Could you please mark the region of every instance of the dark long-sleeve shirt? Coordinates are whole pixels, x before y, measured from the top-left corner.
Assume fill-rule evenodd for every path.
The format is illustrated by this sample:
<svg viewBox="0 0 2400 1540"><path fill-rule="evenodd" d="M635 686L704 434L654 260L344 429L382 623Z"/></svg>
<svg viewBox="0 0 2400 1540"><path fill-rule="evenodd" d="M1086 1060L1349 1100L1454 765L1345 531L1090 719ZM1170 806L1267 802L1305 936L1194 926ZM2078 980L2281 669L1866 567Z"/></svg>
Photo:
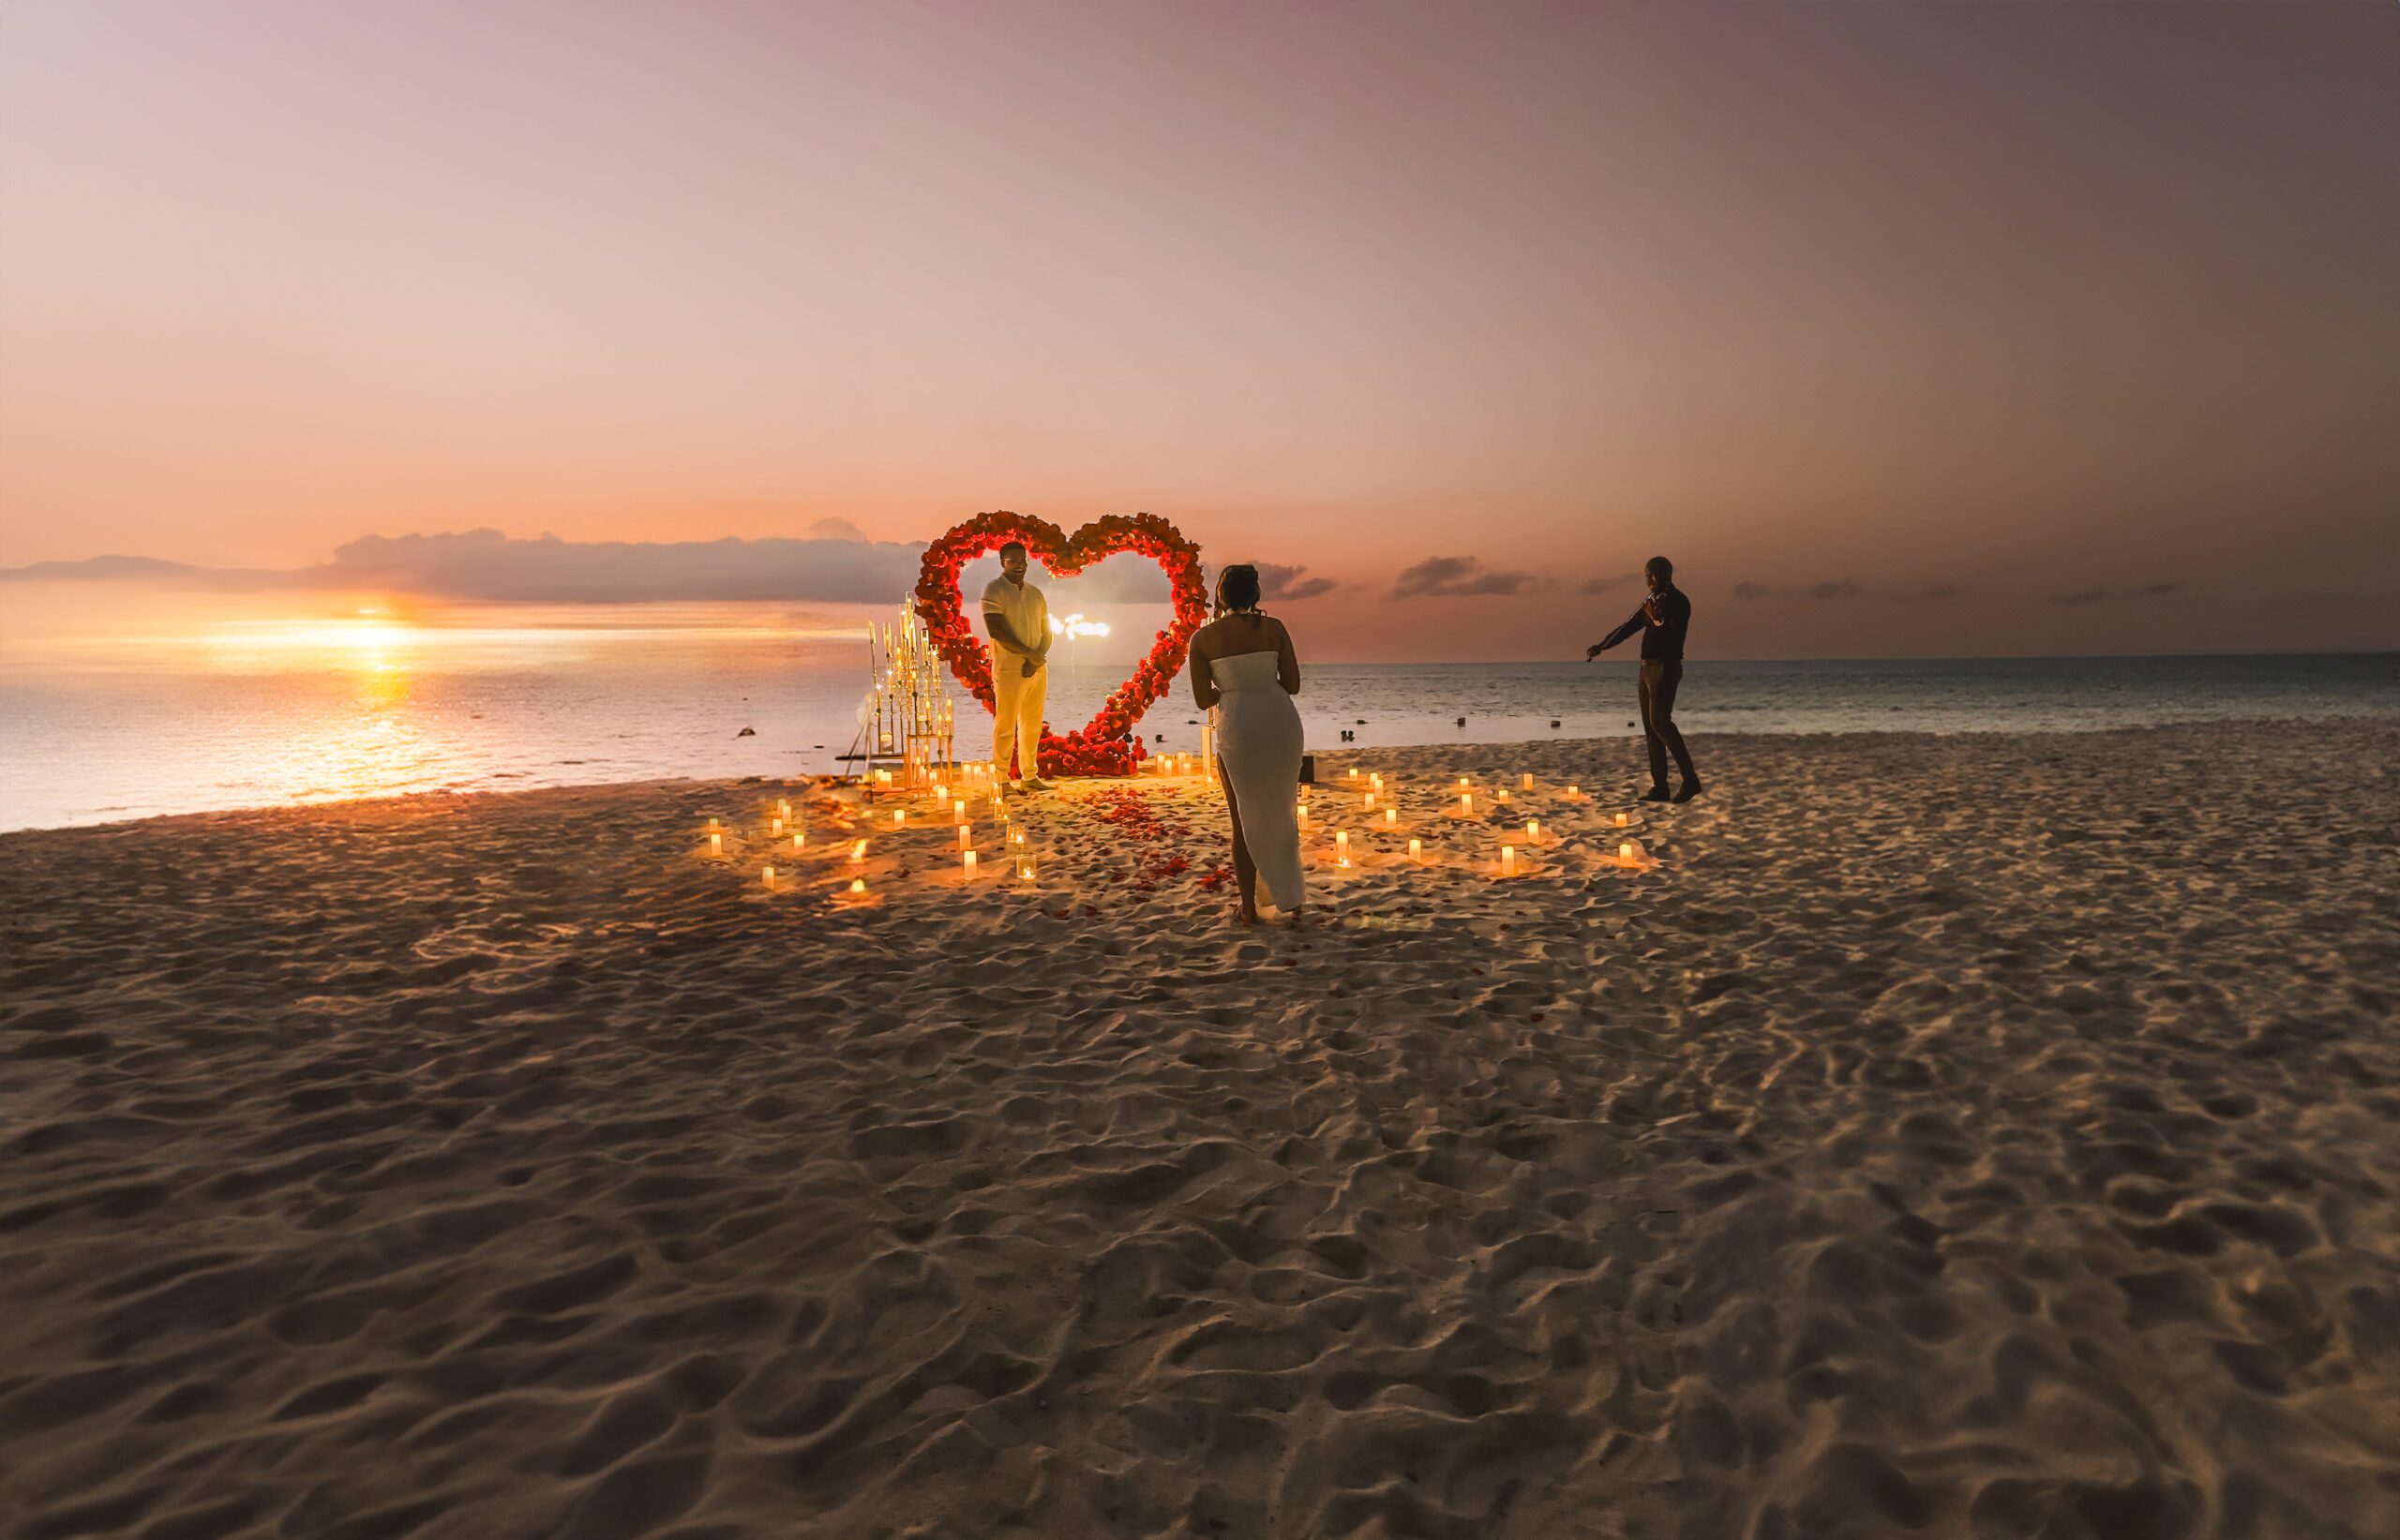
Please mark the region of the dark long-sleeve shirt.
<svg viewBox="0 0 2400 1540"><path fill-rule="evenodd" d="M1644 660L1682 661L1691 609L1689 599L1671 584L1654 596L1662 618L1660 623L1652 624L1648 615L1642 607L1599 644L1603 650L1612 647L1638 630L1642 632L1641 657Z"/></svg>

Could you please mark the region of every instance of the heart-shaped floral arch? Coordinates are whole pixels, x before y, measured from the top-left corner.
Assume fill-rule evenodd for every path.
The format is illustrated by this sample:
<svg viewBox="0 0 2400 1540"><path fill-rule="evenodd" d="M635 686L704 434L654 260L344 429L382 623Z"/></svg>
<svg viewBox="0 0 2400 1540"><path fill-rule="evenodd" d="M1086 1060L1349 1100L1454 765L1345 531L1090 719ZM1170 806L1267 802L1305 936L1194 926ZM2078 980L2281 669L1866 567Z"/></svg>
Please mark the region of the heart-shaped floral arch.
<svg viewBox="0 0 2400 1540"><path fill-rule="evenodd" d="M1153 649L1084 727L1062 738L1043 725L1041 751L1045 765L1057 772L1085 775L1131 775L1147 753L1133 728L1145 711L1162 697L1187 659L1190 640L1208 617L1198 548L1164 519L1147 514L1105 516L1070 534L1048 521L1003 510L980 514L942 534L925 549L914 605L938 651L962 685L990 710L995 703L989 651L966 617L958 577L965 564L1015 539L1026 544L1030 558L1057 577L1073 576L1113 554L1137 554L1158 561L1169 577L1175 617L1170 628L1157 632Z"/></svg>

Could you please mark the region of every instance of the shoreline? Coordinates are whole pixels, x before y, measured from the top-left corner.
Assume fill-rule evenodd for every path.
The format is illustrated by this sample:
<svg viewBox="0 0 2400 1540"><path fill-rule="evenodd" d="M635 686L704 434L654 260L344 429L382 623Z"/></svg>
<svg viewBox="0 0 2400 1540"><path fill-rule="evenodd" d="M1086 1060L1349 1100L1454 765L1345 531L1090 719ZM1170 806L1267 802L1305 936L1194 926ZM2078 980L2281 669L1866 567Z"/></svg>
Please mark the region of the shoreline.
<svg viewBox="0 0 2400 1540"><path fill-rule="evenodd" d="M762 774L737 776L655 776L627 780L563 783L515 787L441 788L304 801L268 802L181 812L146 814L98 822L0 829L0 855L8 841L22 836L103 830L172 820L254 816L357 806L456 801L558 793L588 794L652 788L736 788L842 782L847 775L818 772L780 778ZM2238 730L2372 729L2400 726L2400 712L2362 712L2347 714L2272 717L2200 717L2106 727L2063 729L1955 728L1685 733L1692 747L1764 740L1826 744L1844 740L1870 746L1886 740L1929 739L2074 740L2222 728ZM1464 759L1491 759L1496 753L1543 746L1623 745L1628 775L1637 769L1642 733L1637 727L1612 734L1385 745L1343 745L1306 751L1323 762L1342 763L1380 755L1453 754ZM1148 780L1143 775L1124 778L1069 777L1078 786ZM1595 764L1595 776L1610 771L1611 766ZM1161 746L1155 753L1193 752Z"/></svg>
<svg viewBox="0 0 2400 1540"><path fill-rule="evenodd" d="M2400 1512L2400 722L2318 722L2033 734L1720 734L1690 739L1709 790L1691 804L1634 808L1635 746L1611 739L1319 752L1307 926L1233 924L1220 800L1197 779L1068 782L1019 809L1042 860L1029 889L960 876L952 834L928 810L890 834L836 797L804 799L816 843L778 890L762 886L773 782L668 781L376 799L0 834L0 1529L34 1532L632 1535L1470 1533L1531 1537L1788 1533L2376 1535ZM1376 833L1344 770L1388 775L1403 819ZM1457 774L1512 790L1509 817L1452 815ZM1521 815L1545 825L1516 878L1492 865ZM838 835L870 840L862 903ZM1646 860L1615 864L1621 810Z"/></svg>

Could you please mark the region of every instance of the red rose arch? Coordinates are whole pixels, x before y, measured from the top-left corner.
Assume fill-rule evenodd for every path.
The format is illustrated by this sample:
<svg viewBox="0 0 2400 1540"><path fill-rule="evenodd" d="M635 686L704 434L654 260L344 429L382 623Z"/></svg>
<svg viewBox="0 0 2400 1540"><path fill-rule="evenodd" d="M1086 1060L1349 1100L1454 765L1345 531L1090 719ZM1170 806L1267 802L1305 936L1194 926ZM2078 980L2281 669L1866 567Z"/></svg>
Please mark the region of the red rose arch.
<svg viewBox="0 0 2400 1540"><path fill-rule="evenodd" d="M916 611L954 676L989 711L995 700L987 646L968 625L958 579L963 565L1016 539L1026 544L1030 557L1057 577L1073 576L1112 554L1137 554L1158 561L1169 576L1175 619L1168 629L1157 632L1154 648L1084 727L1061 738L1044 724L1040 754L1056 772L1084 775L1131 775L1147 754L1133 728L1148 707L1160 700L1187 659L1191 638L1208 618L1197 547L1164 519L1147 514L1110 516L1086 525L1070 536L1056 524L1006 511L982 513L945 532L927 547L914 596Z"/></svg>

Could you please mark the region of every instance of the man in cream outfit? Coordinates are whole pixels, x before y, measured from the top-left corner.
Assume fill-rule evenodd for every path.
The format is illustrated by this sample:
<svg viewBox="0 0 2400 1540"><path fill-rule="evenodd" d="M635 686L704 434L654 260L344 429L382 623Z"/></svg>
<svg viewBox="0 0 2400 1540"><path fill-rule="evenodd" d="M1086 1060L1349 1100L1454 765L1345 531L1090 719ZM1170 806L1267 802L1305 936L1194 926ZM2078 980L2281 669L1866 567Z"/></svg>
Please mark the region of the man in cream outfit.
<svg viewBox="0 0 2400 1540"><path fill-rule="evenodd" d="M1029 553L1022 543L1012 541L1000 547L1002 576L988 584L982 594L983 616L992 645L992 672L995 690L995 775L1007 776L1012 751L1022 755L1024 780L1011 782L1011 789L1049 789L1048 784L1038 779L1038 755L1046 695L1046 658L1052 640L1045 600L1041 591L1026 581Z"/></svg>

